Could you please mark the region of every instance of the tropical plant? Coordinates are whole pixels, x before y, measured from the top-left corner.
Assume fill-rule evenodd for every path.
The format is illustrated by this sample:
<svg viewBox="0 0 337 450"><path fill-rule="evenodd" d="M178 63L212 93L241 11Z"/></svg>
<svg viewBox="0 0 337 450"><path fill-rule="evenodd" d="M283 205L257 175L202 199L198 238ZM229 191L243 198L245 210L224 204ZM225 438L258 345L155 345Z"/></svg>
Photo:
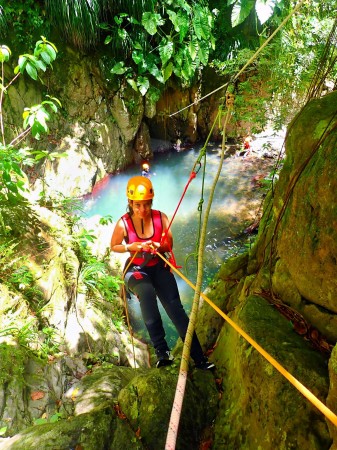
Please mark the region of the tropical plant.
<svg viewBox="0 0 337 450"><path fill-rule="evenodd" d="M73 45L81 49L93 48L103 40L111 48L112 58L103 58L108 68L108 79L113 75L118 80L126 80L132 87L143 95L147 94L154 102L159 96L159 88L174 75L185 84L193 80L200 69L208 63L209 55L215 43L212 33L215 15L209 10L207 1L169 0L112 1L102 0L92 0L89 8L87 0L65 0L61 2L46 0L47 11L52 21Z"/></svg>
<svg viewBox="0 0 337 450"><path fill-rule="evenodd" d="M253 123L258 131L272 120L276 128L280 128L288 123L305 101L308 90L322 55L335 18L335 9L329 4L315 0L309 4L304 3L294 16L284 25L273 39L247 68L235 85L234 90L236 95L235 108L235 116L238 120ZM214 58L211 64L217 72L229 79L233 78L271 34L282 22L297 2L290 2L287 7L279 1L253 2L247 0L233 1L229 0L228 6L222 6L219 12L219 18L223 19L222 26L216 28L216 35L219 39L219 33L223 34L229 39L218 40ZM332 65L327 73L327 83L331 85L337 76L337 68ZM260 11L265 2L265 15ZM216 6L221 4L215 0L211 4ZM337 1L333 0L333 4L337 7ZM223 24L227 23L227 31Z"/></svg>
<svg viewBox="0 0 337 450"><path fill-rule="evenodd" d="M170 79L173 74L180 79L183 84L187 84L194 80L198 70L207 65L211 49L216 45L212 32L214 24L214 15L209 10L205 2L194 2L166 0L153 5L152 9L143 12L140 20L122 12L114 17L115 24L102 24L101 27L112 32L105 38L105 43L116 42L126 43L127 59L120 60L111 68L111 73L117 75L123 75L135 91L139 90L143 96L149 92L149 97L156 101L159 92L152 87L156 84L163 85Z"/></svg>
<svg viewBox="0 0 337 450"><path fill-rule="evenodd" d="M50 111L57 112L60 102L52 96L40 104L25 108L23 112L23 131L19 133L7 143L6 130L4 120L4 101L11 85L21 76L25 74L35 80L50 67L56 57L57 51L55 45L42 36L36 43L33 54L22 54L19 58L12 79L7 79L8 70L4 68L11 58L11 49L5 45L0 45L0 62L1 66L0 83L0 234L6 236L11 233L20 232L24 222L21 217L25 216L26 221L33 223L35 215L29 206L26 195L28 188L27 177L24 171L24 167L28 167L37 163L41 158L46 156L48 152L34 151L25 146L20 146L21 142L30 134L36 139L40 138L41 134L48 133L48 122L51 118ZM54 157L61 156L55 154Z"/></svg>
<svg viewBox="0 0 337 450"><path fill-rule="evenodd" d="M108 261L104 260L100 260L95 256L92 253L90 246L96 239L96 236L94 235L92 230L86 230L82 227L78 232L73 234L73 241L76 253L80 262L80 270L78 278L78 292L85 292L93 298L102 298L112 303L115 303L119 293L120 286L122 282L120 278L110 275L110 270Z"/></svg>

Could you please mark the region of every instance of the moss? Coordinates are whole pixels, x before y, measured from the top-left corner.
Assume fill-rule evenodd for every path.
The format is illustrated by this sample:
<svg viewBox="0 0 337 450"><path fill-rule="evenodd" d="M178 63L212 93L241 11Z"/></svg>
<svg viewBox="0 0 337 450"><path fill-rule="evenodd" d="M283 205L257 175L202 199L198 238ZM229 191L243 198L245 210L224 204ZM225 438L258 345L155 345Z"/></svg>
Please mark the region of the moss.
<svg viewBox="0 0 337 450"><path fill-rule="evenodd" d="M20 434L10 446L11 450L34 450L41 447L45 450L68 450L71 448L85 448L85 450L94 450L108 448L112 438L113 431L116 427L116 416L113 410L112 406L108 407L100 408L95 409L92 413L84 414L52 424L47 424L39 425L29 428Z"/></svg>
<svg viewBox="0 0 337 450"><path fill-rule="evenodd" d="M3 343L4 344L0 344L0 385L6 385L9 383L13 383L16 385L24 385L24 369L25 363L27 359L27 352L25 349L21 348L15 344L11 345Z"/></svg>

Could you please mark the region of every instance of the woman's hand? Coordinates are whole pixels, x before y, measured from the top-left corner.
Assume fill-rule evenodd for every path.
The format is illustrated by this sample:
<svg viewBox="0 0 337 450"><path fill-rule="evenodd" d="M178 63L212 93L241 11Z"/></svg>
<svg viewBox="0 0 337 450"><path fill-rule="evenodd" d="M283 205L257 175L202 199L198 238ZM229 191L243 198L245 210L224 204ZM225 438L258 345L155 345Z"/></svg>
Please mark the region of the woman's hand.
<svg viewBox="0 0 337 450"><path fill-rule="evenodd" d="M143 243L139 242L134 242L130 244L127 244L127 248L129 252L138 252L142 251L142 247Z"/></svg>
<svg viewBox="0 0 337 450"><path fill-rule="evenodd" d="M156 250L160 247L160 243L150 240L143 243L142 244L142 250L146 252L150 252L154 250Z"/></svg>

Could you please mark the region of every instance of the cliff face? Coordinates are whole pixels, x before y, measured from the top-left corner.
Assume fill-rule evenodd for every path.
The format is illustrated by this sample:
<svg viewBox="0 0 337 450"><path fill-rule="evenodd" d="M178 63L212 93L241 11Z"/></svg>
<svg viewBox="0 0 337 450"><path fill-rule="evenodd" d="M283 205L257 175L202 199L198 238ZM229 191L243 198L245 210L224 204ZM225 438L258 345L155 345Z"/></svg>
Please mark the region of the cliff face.
<svg viewBox="0 0 337 450"><path fill-rule="evenodd" d="M337 227L336 191L337 183L335 175L337 132L337 91L323 98L310 101L289 126L286 141L286 158L275 188L267 197L256 243L250 253L224 264L208 293L210 298L288 371L336 413L336 352L334 347L337 339L336 290ZM201 312L198 331L207 347L216 344L213 356L224 378L224 395L215 426L215 449L226 443L226 448L298 448L323 449L336 448L336 427L294 389L292 385L208 306L204 305Z"/></svg>
<svg viewBox="0 0 337 450"><path fill-rule="evenodd" d="M41 222L49 224L41 237L42 252L37 255L33 247L25 244L30 266L38 279L40 308L36 317L29 302L1 285L1 329L11 328L7 318L14 317L18 340L11 341L3 330L0 345L1 408L0 427L17 436L1 443L0 448L72 448L79 444L85 448L157 448L164 443L179 364L163 371L148 369L148 350L137 342L137 370L130 367L134 364L133 342L126 328L118 329L111 322L111 308L104 301L91 303L77 287L81 269L69 241L67 229L60 226L59 218L42 209L38 212ZM267 197L256 243L250 252L224 264L207 293L210 298L292 374L335 412L337 395L336 314L337 209L335 168L337 133L337 92L320 99L311 101L290 125L286 142L286 159L277 184ZM215 449L296 448L327 449L337 447L337 429L234 330L205 304L200 311L197 331L206 350L215 346L212 356L217 365L216 384L211 374L191 373L186 408L184 412L180 448L195 448L202 438ZM154 117L154 108L131 90L113 91L92 58L81 58L66 49L64 64L68 69L67 73L57 64L47 87L61 100L65 109L52 128L52 134L41 144L54 151L67 152L66 158L41 167L46 179L45 191L55 194L55 186L65 194L84 194L107 172L118 171L141 158L152 157L146 118ZM45 324L60 333L64 340L61 354L54 360L34 360L28 356L25 347L32 325L39 345L39 333ZM10 105L7 115L13 123L21 119L22 105L40 98L30 83L22 80L19 86L12 85L9 93ZM107 365L92 372L87 362L101 354L108 355ZM186 118L186 128L195 140L197 106ZM47 423L18 434L37 419L44 419ZM186 106L196 95L190 94L177 107ZM149 418L154 410L156 415L155 430ZM74 177L74 164L80 177ZM89 346L95 356L88 355ZM70 419L52 423L55 419Z"/></svg>

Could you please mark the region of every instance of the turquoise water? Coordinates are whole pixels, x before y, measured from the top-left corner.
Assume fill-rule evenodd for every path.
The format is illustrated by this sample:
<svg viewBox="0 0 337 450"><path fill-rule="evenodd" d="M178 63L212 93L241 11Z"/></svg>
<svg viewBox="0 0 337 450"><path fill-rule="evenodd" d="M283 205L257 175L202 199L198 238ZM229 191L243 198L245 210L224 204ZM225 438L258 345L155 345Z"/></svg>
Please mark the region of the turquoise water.
<svg viewBox="0 0 337 450"><path fill-rule="evenodd" d="M255 159L243 161L239 156L225 159L217 186L208 223L206 245L204 256L204 265L203 290L222 264L229 256L242 252L250 238L243 231L253 220L247 220L247 212L252 202L256 202L256 197L263 195L253 190L252 177L261 172L268 174L268 169L257 167L262 164ZM179 152L156 154L151 163L151 178L155 193L153 208L161 210L171 219L183 193L191 172L198 157L200 148L195 148ZM196 271L195 257L189 257L185 266L186 258L196 252L199 221L198 205L201 199L202 180L204 164L194 180L192 180L179 208L172 224L172 230L174 238L174 254L178 265L184 266L181 270L195 285ZM125 212L127 203L125 193L127 181L131 176L140 175L141 171L140 166L133 166L124 172L109 177L97 192L87 201L85 215L89 217L97 214L102 216L111 215L115 222ZM208 148L207 155L203 212L206 208L210 189L220 161L220 148L215 145ZM189 312L194 292L180 277L176 276L184 308ZM130 302L130 308L134 328L142 334L144 333L137 300L133 298ZM162 309L166 329L171 345L176 339L176 333Z"/></svg>

